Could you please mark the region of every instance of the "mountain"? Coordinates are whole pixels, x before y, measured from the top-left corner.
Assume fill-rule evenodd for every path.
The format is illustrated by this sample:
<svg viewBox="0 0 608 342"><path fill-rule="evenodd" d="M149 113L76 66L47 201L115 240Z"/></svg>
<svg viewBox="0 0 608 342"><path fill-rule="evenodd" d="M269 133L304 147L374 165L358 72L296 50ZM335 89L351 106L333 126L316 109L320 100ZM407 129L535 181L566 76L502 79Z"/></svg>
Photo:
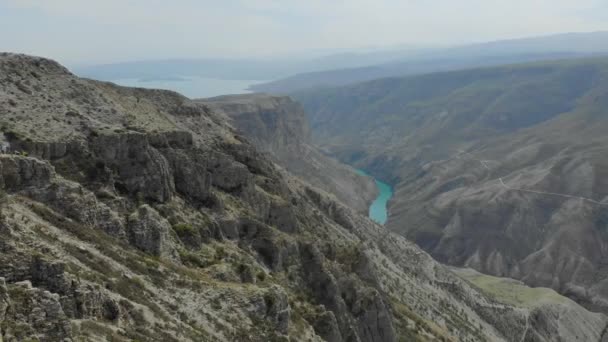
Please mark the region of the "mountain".
<svg viewBox="0 0 608 342"><path fill-rule="evenodd" d="M279 168L230 126L230 117L170 91L128 88L79 78L55 62L46 59L5 53L0 54L0 125L4 137L0 159L0 233L0 335L3 341L121 340L168 341L306 341L489 340L493 341L602 340L608 320L605 315L592 313L547 289L531 289L506 281L475 277L463 269L461 279L407 240L388 231ZM509 288L510 298L495 288Z"/></svg>
<svg viewBox="0 0 608 342"><path fill-rule="evenodd" d="M554 59L575 58L600 54L604 55L608 54L608 48L606 44L608 40L608 32L595 32L591 33L572 33L530 38L499 41L417 52L405 57L384 63L370 65L355 68L343 66L335 70L302 73L266 83L257 84L250 87L255 91L283 94L287 94L317 87L331 87L342 86L381 78L403 76L488 66L494 66Z"/></svg>
<svg viewBox="0 0 608 342"><path fill-rule="evenodd" d="M77 77L55 62L41 58L4 53L0 55L0 126L4 137L0 157L0 234L0 336L3 341L129 340L152 341L431 341L490 341L602 340L608 321L606 315L593 313L547 289L532 289L506 281L488 281L462 270L464 281L406 239L390 232L280 168L231 127L229 118L205 105L168 91L127 88ZM510 298L495 288L509 288Z"/></svg>
<svg viewBox="0 0 608 342"><path fill-rule="evenodd" d="M296 56L274 57L251 59L213 59L209 58L191 59L146 60L74 67L74 72L80 76L109 81L122 79L159 80L178 80L183 77L199 77L226 80L271 80L299 73L336 69L340 67L360 67L372 64L383 63L430 49L414 47L400 47L402 48L372 49L352 49L319 56L318 54L303 54Z"/></svg>
<svg viewBox="0 0 608 342"><path fill-rule="evenodd" d="M256 148L270 154L271 158L291 173L311 183L314 187L325 190L330 194L335 194L337 199L362 213L366 214L371 203L377 196L378 192L375 183L371 178L362 176L356 173L354 169L322 154L311 142L310 129L308 119L301 105L286 97L278 97L262 94L224 96L199 101L217 112L223 113L230 117L234 126L253 143Z"/></svg>
<svg viewBox="0 0 608 342"><path fill-rule="evenodd" d="M605 155L608 144L608 58L548 62L432 74L402 78L383 79L342 88L304 92L296 95L310 114L314 138L324 150L344 161L363 168L384 179L391 180L397 189L390 205L389 228L411 239L440 261L451 265L469 267L490 275L520 279L529 285L550 287L594 310L608 311L608 273L604 267L607 259L608 171Z"/></svg>

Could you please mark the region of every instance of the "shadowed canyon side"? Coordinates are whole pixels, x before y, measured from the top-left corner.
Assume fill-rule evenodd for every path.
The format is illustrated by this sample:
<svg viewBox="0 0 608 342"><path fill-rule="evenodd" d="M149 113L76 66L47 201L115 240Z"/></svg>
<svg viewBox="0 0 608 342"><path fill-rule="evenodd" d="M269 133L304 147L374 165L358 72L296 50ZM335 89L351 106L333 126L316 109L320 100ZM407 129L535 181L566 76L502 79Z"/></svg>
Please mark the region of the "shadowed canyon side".
<svg viewBox="0 0 608 342"><path fill-rule="evenodd" d="M608 144L608 60L600 58L538 63L379 80L345 88L296 94L311 117L314 136L322 148L345 162L374 171L397 184L387 227L415 241L440 261L453 265L472 267L481 272L520 279L529 285L550 287L593 309L608 311L608 273L604 272L607 259L608 191L606 155Z"/></svg>
<svg viewBox="0 0 608 342"><path fill-rule="evenodd" d="M489 290L466 283L402 237L389 232L353 210L275 166L267 156L259 152L231 127L225 116L173 92L130 88L78 78L54 61L16 54L0 54L0 127L5 138L2 145L9 153L0 154L0 209L0 335L3 341L117 340L166 341L391 341L403 340L490 341L542 341L558 338L567 342L576 336L589 341L599 341L608 322L605 315L592 313L564 298L527 305L504 303L484 294Z"/></svg>
<svg viewBox="0 0 608 342"><path fill-rule="evenodd" d="M268 152L273 159L291 173L299 176L316 187L336 196L340 201L350 206L359 212L366 213L370 204L376 198L378 190L370 177L358 175L355 170L333 159L322 154L311 142L309 121L301 105L286 97L278 97L262 94L223 96L198 101L218 112L226 114L231 120L234 126L246 136L256 147L262 151Z"/></svg>

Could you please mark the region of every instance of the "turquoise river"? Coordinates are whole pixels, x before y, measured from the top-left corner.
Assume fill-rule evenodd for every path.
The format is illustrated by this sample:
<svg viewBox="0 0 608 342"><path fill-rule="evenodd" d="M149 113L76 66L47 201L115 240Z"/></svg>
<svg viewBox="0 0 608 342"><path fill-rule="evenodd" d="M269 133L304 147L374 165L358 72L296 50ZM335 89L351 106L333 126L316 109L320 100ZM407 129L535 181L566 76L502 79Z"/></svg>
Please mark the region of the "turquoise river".
<svg viewBox="0 0 608 342"><path fill-rule="evenodd" d="M369 217L376 222L380 224L385 224L387 220L388 215L388 211L387 207L388 201L392 198L393 194L393 190L391 186L379 180L374 178L379 191L379 195L378 196L371 205L369 209ZM372 177L372 176L360 169L356 171L359 173L359 174Z"/></svg>

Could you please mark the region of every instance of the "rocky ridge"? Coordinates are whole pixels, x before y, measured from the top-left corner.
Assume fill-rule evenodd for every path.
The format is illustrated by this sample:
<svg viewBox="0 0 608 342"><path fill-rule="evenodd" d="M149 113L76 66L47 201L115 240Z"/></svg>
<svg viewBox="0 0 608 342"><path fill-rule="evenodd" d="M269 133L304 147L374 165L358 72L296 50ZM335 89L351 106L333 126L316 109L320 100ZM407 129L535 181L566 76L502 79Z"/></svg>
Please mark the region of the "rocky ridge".
<svg viewBox="0 0 608 342"><path fill-rule="evenodd" d="M172 92L128 88L77 78L52 60L12 54L0 54L0 124L9 153L0 155L0 209L0 336L3 341L139 340L156 341L392 341L403 340L522 341L560 340L563 329L591 341L600 340L608 320L603 315L593 314L572 303L547 303L530 309L499 303L449 271L407 240L388 231L277 167L229 126L224 116Z"/></svg>
<svg viewBox="0 0 608 342"><path fill-rule="evenodd" d="M323 154L312 144L311 134L308 119L301 105L287 97L279 97L263 94L223 96L199 101L217 112L226 114L231 120L234 126L254 144L259 150L269 153L272 159L291 173L310 183L314 186L336 196L340 201L363 213L367 213L369 205L376 198L378 191L374 182L371 178L357 174L355 170Z"/></svg>

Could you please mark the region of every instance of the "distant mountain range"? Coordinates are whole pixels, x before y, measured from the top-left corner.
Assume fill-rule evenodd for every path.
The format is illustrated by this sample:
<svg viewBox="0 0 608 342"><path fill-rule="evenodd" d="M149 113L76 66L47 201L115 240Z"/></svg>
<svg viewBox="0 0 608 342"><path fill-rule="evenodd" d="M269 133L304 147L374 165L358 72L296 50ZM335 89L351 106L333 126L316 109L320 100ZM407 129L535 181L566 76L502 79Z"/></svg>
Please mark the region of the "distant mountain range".
<svg viewBox="0 0 608 342"><path fill-rule="evenodd" d="M319 56L320 53L268 58L224 59L203 58L199 59L181 59L147 60L77 67L71 68L78 76L107 81L113 81L123 79L135 79L146 81L178 80L185 76L225 80L252 80L251 91L284 94L312 88L341 86L380 78L402 76L487 66L493 66L553 59L576 58L608 54L608 32L594 32L592 33L571 33L540 37L499 41L452 47L439 47L405 46L383 49L357 49L327 52L327 56ZM274 80L266 83L252 82Z"/></svg>
<svg viewBox="0 0 608 342"><path fill-rule="evenodd" d="M303 73L267 83L257 84L251 87L253 91L286 94L305 89L320 87L332 87L346 85L386 77L403 76L486 66L494 66L508 64L552 59L575 58L588 56L608 54L608 32L595 32L591 33L570 33L539 37L490 42L435 50L419 51L403 58L384 63L352 68L345 66L335 70L316 72Z"/></svg>
<svg viewBox="0 0 608 342"><path fill-rule="evenodd" d="M297 73L328 70L346 67L358 67L387 62L417 53L431 50L427 48L409 47L399 47L399 48L380 50L347 50L318 57L311 56L262 58L258 59L176 59L136 61L79 67L72 68L74 72L80 76L107 81L132 78L150 80L158 80L175 79L184 76L194 76L226 80L271 80L290 76Z"/></svg>

